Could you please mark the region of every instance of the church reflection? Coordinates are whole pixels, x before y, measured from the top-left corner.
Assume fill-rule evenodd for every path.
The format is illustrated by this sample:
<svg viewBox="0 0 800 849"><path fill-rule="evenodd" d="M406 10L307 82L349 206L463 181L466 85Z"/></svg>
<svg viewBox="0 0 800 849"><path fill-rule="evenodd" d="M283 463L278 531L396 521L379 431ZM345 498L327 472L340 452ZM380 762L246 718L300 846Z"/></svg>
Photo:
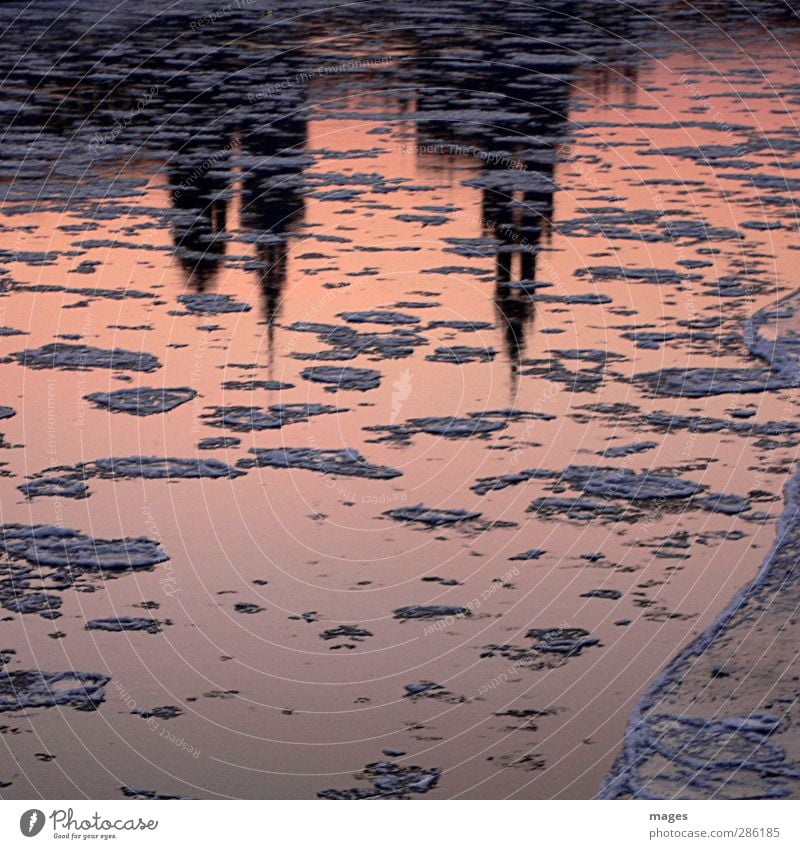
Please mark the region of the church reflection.
<svg viewBox="0 0 800 849"><path fill-rule="evenodd" d="M554 207L554 173L558 146L563 143L570 100L570 73L575 65L561 57L527 61L525 67L511 67L492 56L488 45L471 44L475 73L469 74L447 62L433 63L418 93L418 149L480 158L482 176L469 182L481 188L481 235L493 240L495 257L495 281L493 300L504 351L509 363L513 392L535 316L535 303L531 295L537 281L537 255L549 239ZM454 122L439 119L445 109L475 116L471 120ZM475 105L480 103L492 103L484 121ZM551 34L553 39L566 37L564 31ZM495 121L492 112L503 117Z"/></svg>
<svg viewBox="0 0 800 849"><path fill-rule="evenodd" d="M169 218L176 256L185 274L189 287L198 292L205 291L213 286L225 257L230 162L232 143L221 138L217 152L209 155L206 148L198 150L188 145L175 154L168 167L171 202L173 211Z"/></svg>
<svg viewBox="0 0 800 849"><path fill-rule="evenodd" d="M289 117L272 123L266 133L256 126L247 129L243 150L245 166L242 182L242 202L240 222L253 241L258 262L257 274L262 298L262 316L267 329L270 360L273 356L275 325L280 315L286 281L289 238L304 218L304 200L298 189L301 167L298 163L306 141L306 123L304 119Z"/></svg>
<svg viewBox="0 0 800 849"><path fill-rule="evenodd" d="M481 235L492 240L495 268L492 298L513 390L535 319L534 290L545 281L537 281L537 257L549 242L554 211L555 169L559 148L569 138L568 116L576 71L584 71L587 61L562 46L585 37L592 16L613 12L615 32L626 33L626 19L618 4L599 3L589 11L584 3L561 2L558 14L542 17L535 37L540 49L528 49L511 63L496 55L484 36L493 24L490 11L478 9L459 26L459 49L470 60L455 61L451 40L443 30L412 27L402 35L405 58L395 76L382 80L394 101L395 120L405 122L413 112L418 150L438 150L444 155L471 156L480 161L479 177L470 182L481 190ZM299 48L272 71L267 63L257 107L215 137L213 163L208 163L211 129L204 131L202 150L188 144L177 151L168 165L173 214L173 241L189 286L200 291L214 285L232 242L245 248L234 252L255 254L246 267L257 276L270 351L285 291L290 238L304 221L302 177L311 91L302 70L309 67L310 58ZM635 87L636 62L622 37L616 54L604 43L605 56L616 56L615 69L600 72L594 83L602 89L609 73ZM200 104L194 126L215 127L214 98ZM241 193L236 232L227 232L232 191ZM397 105L407 97L407 111ZM302 81L286 87L286 79Z"/></svg>
<svg viewBox="0 0 800 849"><path fill-rule="evenodd" d="M199 292L213 288L229 253L235 254L231 261L242 262L241 256L253 252L254 258L245 266L257 276L261 293L261 309L271 348L275 324L280 314L287 273L288 241L294 229L303 220L304 202L298 188L306 137L305 116L291 117L302 110L303 92L301 87L292 96L292 104L284 96L276 109L278 117L267 125L258 120L246 118L235 126L214 131L213 102L209 102L202 147L188 142L173 154L167 164L171 211L169 219L176 256L184 272L187 287ZM231 221L235 229L230 232L231 206L235 192L240 196L238 215ZM229 250L229 244L237 244L237 250Z"/></svg>

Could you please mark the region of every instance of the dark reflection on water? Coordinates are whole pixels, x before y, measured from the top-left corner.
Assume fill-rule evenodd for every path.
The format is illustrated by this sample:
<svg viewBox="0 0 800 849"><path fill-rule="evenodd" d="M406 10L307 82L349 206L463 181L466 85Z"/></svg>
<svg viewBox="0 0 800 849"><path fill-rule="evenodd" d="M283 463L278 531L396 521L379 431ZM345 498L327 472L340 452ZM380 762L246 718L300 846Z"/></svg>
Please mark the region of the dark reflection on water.
<svg viewBox="0 0 800 849"><path fill-rule="evenodd" d="M229 169L230 154L224 146L221 155L210 164L204 149L193 153L189 142L173 155L167 164L172 207L182 214L171 216L171 227L176 256L185 274L188 286L198 292L203 292L213 287L226 251L224 236L227 228L228 204L226 192L232 181ZM232 142L223 142L228 147Z"/></svg>
<svg viewBox="0 0 800 849"><path fill-rule="evenodd" d="M712 284L740 268L741 240L721 235L713 267L699 231L750 219L763 196L741 180L731 201L696 159L662 154L662 147L730 141L712 109L701 132L662 126L696 105L680 74L699 44L720 39L717 26L744 32L750 11L734 4L578 2L479 4L470 1L354 3L335 9L311 0L238 7L212 25L197 22L222 4L86 3L52 23L68 4L45 1L6 41L1 169L4 237L3 370L17 417L2 409L11 476L2 469L4 521L69 524L111 537L145 533L163 540L170 566L94 586L79 602L63 591L63 638L34 613L0 618L20 650L10 665L70 663L113 676L101 716L81 715L77 747L127 740L142 757L118 753L123 780L176 793L307 796L341 784L390 745L432 771L405 775L442 795L592 795L621 736L623 707L664 659L721 599L720 585L747 580L770 532L769 519L710 512L717 504L769 509L769 489L779 493L792 443L775 421L791 420L791 401L766 394L728 422L745 398L713 398L705 420L698 399L652 398L631 378L664 362L741 369L744 299L722 301ZM686 503L638 522L601 523L619 510L611 477L584 526L562 505L590 492L558 478L580 450L588 463L640 470L663 468L718 494L708 509ZM51 464L89 462L94 451L126 457L145 452L231 464L217 478L132 481L94 475L88 499L21 498L17 485ZM162 369L134 375L28 369L14 354L64 337L90 345L141 349L159 360ZM155 598L164 631L96 645L84 633L85 608L106 619L114 602L138 615ZM133 419L87 399L121 387L166 385L185 400L166 413ZM563 292L589 293L596 280L585 266L615 261L640 270L649 249L666 257L666 281L602 279L609 305L558 301ZM182 706L168 721L204 752L197 762L155 739L118 695L134 691L143 708ZM59 742L59 759L96 794L118 794L86 752L72 751L55 711L31 719ZM687 245L665 235L658 210L618 223L654 198L632 162L661 177L664 206L686 219ZM755 77L753 105L782 154L796 158L789 118L770 113L768 83ZM542 658L524 635L561 629L588 636L586 651ZM747 250L759 254L792 238L786 204L779 231L747 230ZM85 258L97 274L106 294L85 302L72 272ZM228 297L234 313L207 318L203 298L177 300L184 290ZM427 620L427 606L465 604L482 601L470 614ZM698 203L668 178L685 172L707 191ZM758 3L761 20L789 28L779 4ZM428 512L419 503L445 510L444 525L408 526ZM63 798L63 775L50 771L43 793ZM282 467L279 446L301 448L295 467ZM740 454L717 457L719 438L709 421ZM21 4L0 4L0 24L7 24ZM647 111L640 84L666 108ZM46 244L62 252L52 265L38 254ZM765 273L757 296L766 302L774 281ZM275 451L255 468L251 446ZM742 104L719 98L727 122ZM718 95L724 85L709 72L705 88ZM393 615L422 605L422 619ZM777 167L761 149L762 175ZM100 241L85 246L84 224ZM619 159L603 147L621 141ZM121 293L128 279L143 291Z"/></svg>
<svg viewBox="0 0 800 849"><path fill-rule="evenodd" d="M147 4L92 3L94 26L85 26L88 9L60 16L15 67L13 44L7 58L11 91L30 89L36 93L19 113L7 112L11 132L25 128L67 139L78 159L120 160L162 152L174 211L170 223L176 255L192 290L213 289L226 254L231 190L241 187L241 226L250 231L256 243L265 323L271 328L280 310L286 268L286 239L303 216L302 166L291 161L301 153L308 112L308 81L326 77L325 97L334 101L349 90L347 63L390 55L398 60L369 75L373 90L392 92L399 121L407 118L401 102L414 103L418 145L439 147L445 156L461 150L480 160L485 172L516 168L551 179L559 145L564 139L574 77L579 70L591 70L591 85L602 96L621 83L625 101L635 97L638 65L663 48L664 32L714 32L740 17L746 22L751 12L721 3L653 3L640 8L617 2L560 2L495 9L453 1L437 12L420 4L393 4L379 12L372 3L348 4L346 15L308 0L288 16L282 3L233 10L222 25L199 25L205 4L190 12L177 7L153 15ZM506 326L506 351L513 365L525 348L525 334L533 319L533 304L508 283L536 280L536 255L552 221L553 191L483 189L483 229L498 242L495 305ZM762 20L791 21L791 8L778 2L752 5ZM112 61L104 55L110 40L128 30ZM64 10L56 2L42 4L43 17ZM6 153L5 173L14 173L17 153ZM233 171L240 153L246 158L240 174ZM67 48L54 69L49 58ZM353 83L363 87L364 74L352 74ZM23 7L10 2L6 14ZM541 55L529 48L533 38Z"/></svg>
<svg viewBox="0 0 800 849"><path fill-rule="evenodd" d="M243 150L245 161L242 190L241 226L253 234L257 258L263 267L256 272L262 297L262 315L267 327L270 358L273 352L275 322L279 319L286 278L289 237L304 218L304 199L299 189L303 167L297 160L302 160L305 142L306 124L298 102L297 115L277 119L267 127L245 126Z"/></svg>
<svg viewBox="0 0 800 849"><path fill-rule="evenodd" d="M560 49L570 43L577 23L575 3L565 3L553 17L543 17L534 34L547 53L538 58L529 55L522 63L508 61L493 51L491 40L481 36L459 44L470 57L466 62L448 62L445 42L423 37L416 51L421 71L416 82L418 139L421 149L471 156L480 162L488 184L482 190L480 231L495 242L495 288L493 298L511 374L511 390L515 392L520 360L525 354L526 336L533 324L536 303L529 297L536 281L537 256L550 231L554 206L554 169L559 145L563 142L570 102L572 74L580 58ZM503 117L482 119L481 111L487 103ZM454 120L442 119L436 114L450 111L458 117ZM517 177L522 185L539 183L541 187L516 189ZM474 26L487 25L478 12Z"/></svg>

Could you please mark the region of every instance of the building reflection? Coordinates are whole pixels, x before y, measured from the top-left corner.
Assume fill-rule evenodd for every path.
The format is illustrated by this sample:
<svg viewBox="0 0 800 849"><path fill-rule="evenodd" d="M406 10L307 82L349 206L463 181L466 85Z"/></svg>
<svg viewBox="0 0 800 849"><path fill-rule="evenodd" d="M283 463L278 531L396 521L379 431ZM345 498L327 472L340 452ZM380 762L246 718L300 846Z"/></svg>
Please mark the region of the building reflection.
<svg viewBox="0 0 800 849"><path fill-rule="evenodd" d="M564 141L570 101L570 76L577 62L563 55L534 57L512 67L493 55L489 44L478 42L467 45L474 71L466 74L461 66L445 60L432 62L418 90L418 151L434 150L445 156L472 156L481 162L480 176L468 181L481 189L481 235L493 240L495 261L495 283L493 297L503 348L509 364L512 390L516 391L518 373L535 316L535 303L531 296L537 282L537 255L550 238L555 192L554 172L558 146ZM539 36L556 42L568 38L569 16L552 20L553 31ZM446 112L470 116L469 120L448 121L438 117ZM436 46L424 45L426 51L436 53Z"/></svg>
<svg viewBox="0 0 800 849"><path fill-rule="evenodd" d="M265 131L257 126L247 127L243 139L243 172L241 180L242 200L240 224L254 244L258 267L256 272L262 297L262 315L267 331L270 361L273 357L275 326L281 311L286 282L289 239L304 217L304 201L299 189L304 160L302 156L306 140L306 119L302 117L288 117L273 121Z"/></svg>
<svg viewBox="0 0 800 849"><path fill-rule="evenodd" d="M170 156L167 165L171 209L169 218L175 252L189 288L200 292L214 287L224 262L243 263L242 256L253 253L253 261L244 261L245 267L256 275L261 295L261 309L271 347L285 289L289 238L303 217L304 203L299 188L306 137L303 86L281 87L280 82L291 78L291 67L284 63L277 69L262 68L263 84L250 90L252 109L234 125L220 122L213 96L193 105L193 125L203 127L202 143L187 141ZM230 214L234 195L239 194L238 216Z"/></svg>
<svg viewBox="0 0 800 849"><path fill-rule="evenodd" d="M236 142L221 135L217 139L218 147L210 153L206 144L200 149L195 145L187 144L172 156L167 166L172 212L169 217L176 257L186 277L187 286L198 292L205 291L213 286L225 257L229 194L231 182L231 155Z"/></svg>

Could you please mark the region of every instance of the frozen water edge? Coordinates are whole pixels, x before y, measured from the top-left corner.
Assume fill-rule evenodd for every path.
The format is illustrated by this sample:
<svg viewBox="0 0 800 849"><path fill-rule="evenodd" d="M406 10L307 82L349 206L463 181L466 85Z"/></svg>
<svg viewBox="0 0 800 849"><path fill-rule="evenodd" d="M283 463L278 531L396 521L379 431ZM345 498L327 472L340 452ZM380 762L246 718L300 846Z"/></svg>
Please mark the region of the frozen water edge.
<svg viewBox="0 0 800 849"><path fill-rule="evenodd" d="M797 753L799 730L787 708L798 699L798 661L793 651L788 659L773 657L767 670L757 661L759 634L772 635L796 626L793 615L798 593L798 555L800 551L800 468L785 486L785 508L778 522L775 540L755 579L739 591L709 628L670 662L635 706L627 725L622 749L597 794L600 799L731 798L796 798L800 792L800 769L792 752ZM798 337L790 330L771 344L774 359L791 362ZM780 302L785 312L769 311L774 319L793 318L800 292ZM764 356L765 340L756 338L750 346L754 354ZM755 680L756 692L748 699L747 687ZM755 319L763 324L771 316L765 311ZM791 645L791 633L782 633L784 640ZM772 701L764 705L767 694Z"/></svg>
<svg viewBox="0 0 800 849"><path fill-rule="evenodd" d="M757 577L735 596L714 623L665 668L635 707L628 722L623 747L598 794L599 798L731 798L773 798L796 797L800 788L800 771L788 760L785 750L773 741L782 734L797 737L799 729L779 716L761 711L735 716L729 713L736 703L718 708L702 693L695 698L695 716L663 713L671 691L682 686L687 672L696 659L705 654L711 661L716 655L727 679L735 674L737 657L723 641L727 633L749 621L766 599L766 614L761 611L760 626L770 631L783 626L782 610L778 607L774 623L763 620L770 615L772 597L797 594L797 555L800 544L800 470L786 486L786 508L779 521L776 540ZM708 716L696 714L704 703L710 708ZM648 770L654 760L661 762L657 774ZM729 757L732 737L736 742L737 755ZM682 739L687 729L693 729L689 741Z"/></svg>

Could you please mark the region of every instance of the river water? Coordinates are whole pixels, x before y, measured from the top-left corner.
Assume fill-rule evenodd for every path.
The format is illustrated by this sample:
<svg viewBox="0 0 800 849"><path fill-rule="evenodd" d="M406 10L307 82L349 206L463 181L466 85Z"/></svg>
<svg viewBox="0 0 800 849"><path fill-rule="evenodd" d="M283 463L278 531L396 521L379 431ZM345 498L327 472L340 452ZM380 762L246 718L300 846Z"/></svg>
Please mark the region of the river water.
<svg viewBox="0 0 800 849"><path fill-rule="evenodd" d="M7 798L116 798L122 795L270 798L364 795L482 798L591 798L615 758L631 707L652 678L756 573L770 545L798 450L795 386L752 353L754 317L762 341L773 333L769 309L796 286L796 242L798 31L775 3L725 10L716 4L509 4L501 15L468 2L352 5L346 11L257 1L222 12L216 4L83 4L3 4L4 141L0 163L0 375L2 379L0 622L0 793ZM37 678L35 671L92 673L92 678Z"/></svg>

